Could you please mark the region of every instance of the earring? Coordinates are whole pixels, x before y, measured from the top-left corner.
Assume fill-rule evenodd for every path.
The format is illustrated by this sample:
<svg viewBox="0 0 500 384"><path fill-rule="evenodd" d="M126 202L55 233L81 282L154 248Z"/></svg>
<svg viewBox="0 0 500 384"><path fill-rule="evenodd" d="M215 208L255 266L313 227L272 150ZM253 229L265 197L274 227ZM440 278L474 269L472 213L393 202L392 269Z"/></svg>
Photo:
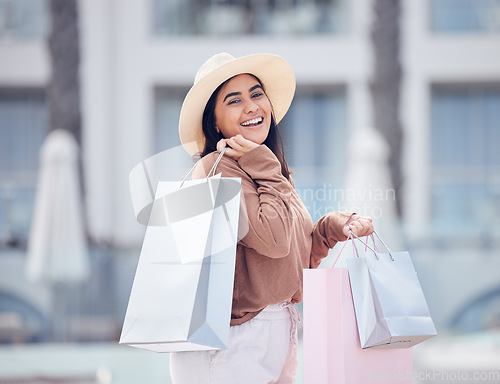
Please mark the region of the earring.
<svg viewBox="0 0 500 384"><path fill-rule="evenodd" d="M215 126L217 133L220 133L219 127L217 126Z"/></svg>

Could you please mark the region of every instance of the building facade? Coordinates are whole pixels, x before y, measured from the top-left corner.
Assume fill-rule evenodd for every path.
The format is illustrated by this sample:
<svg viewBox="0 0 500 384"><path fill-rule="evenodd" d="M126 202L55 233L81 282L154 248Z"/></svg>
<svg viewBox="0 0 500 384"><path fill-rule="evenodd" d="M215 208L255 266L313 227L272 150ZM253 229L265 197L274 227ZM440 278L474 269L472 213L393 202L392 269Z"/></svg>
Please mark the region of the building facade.
<svg viewBox="0 0 500 384"><path fill-rule="evenodd" d="M96 248L109 250L116 277L113 289L121 295L116 301L117 312L122 313L145 229L133 220L127 176L132 167L151 155L179 145L177 126L181 103L201 63L217 52L228 52L235 56L264 52L278 54L290 62L297 78L297 93L282 129L290 166L295 170L297 184L302 190L343 189L346 176L348 142L359 129L373 124L369 84L373 66L373 53L369 35L373 14L370 0L187 0L109 0L82 0L80 8L82 115L82 146L85 176L85 204L90 236ZM438 327L474 330L500 326L500 256L500 153L496 148L500 138L500 1L490 0L428 0L424 1L402 1L401 32L401 61L403 69L401 116L404 133L403 243L412 253ZM45 92L51 71L45 39L50 22L47 0L0 0L0 233L1 255L22 259L29 230L38 166L38 150L47 130ZM316 220L322 209L311 213Z"/></svg>

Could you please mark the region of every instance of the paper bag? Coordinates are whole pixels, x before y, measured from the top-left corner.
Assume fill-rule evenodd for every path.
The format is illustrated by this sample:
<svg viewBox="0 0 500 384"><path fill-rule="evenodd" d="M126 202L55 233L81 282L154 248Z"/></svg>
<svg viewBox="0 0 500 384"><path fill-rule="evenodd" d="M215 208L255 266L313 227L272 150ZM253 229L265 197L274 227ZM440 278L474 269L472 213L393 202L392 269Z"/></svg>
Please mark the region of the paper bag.
<svg viewBox="0 0 500 384"><path fill-rule="evenodd" d="M403 348L410 347L432 337L437 334L424 295L408 252L392 253L380 253L373 250L365 253L359 257L351 258L347 261L360 341L363 348Z"/></svg>
<svg viewBox="0 0 500 384"><path fill-rule="evenodd" d="M333 268L331 269L312 269L304 270L303 337L304 383L325 384L350 384L389 383L411 384L413 349L392 349L382 350L362 349L359 340L349 281L348 270L344 268Z"/></svg>
<svg viewBox="0 0 500 384"><path fill-rule="evenodd" d="M227 348L231 312L241 187L241 178L222 178L220 174L209 178L182 182L160 182L150 212L150 217L143 244L119 343L158 352L187 351Z"/></svg>

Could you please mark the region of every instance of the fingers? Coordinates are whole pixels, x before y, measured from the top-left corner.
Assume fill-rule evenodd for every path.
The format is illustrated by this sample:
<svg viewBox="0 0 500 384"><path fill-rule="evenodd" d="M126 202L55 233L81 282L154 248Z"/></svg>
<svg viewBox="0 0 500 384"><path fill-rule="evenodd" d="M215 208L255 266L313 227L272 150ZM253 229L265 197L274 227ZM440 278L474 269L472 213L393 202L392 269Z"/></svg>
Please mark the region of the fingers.
<svg viewBox="0 0 500 384"><path fill-rule="evenodd" d="M372 218L368 217L360 217L353 221L349 224L349 230L353 232L353 234L359 237L367 236L372 234L374 229L373 227Z"/></svg>
<svg viewBox="0 0 500 384"><path fill-rule="evenodd" d="M227 144L228 148L225 153L225 154L233 159L238 160L242 155L259 146L260 145L244 138L241 134L237 135L227 139L221 139L217 144L217 151L220 153Z"/></svg>
<svg viewBox="0 0 500 384"><path fill-rule="evenodd" d="M228 143L233 149L238 150L243 152L247 152L250 150L259 146L258 144L250 140L246 139L240 134L237 135L228 139Z"/></svg>
<svg viewBox="0 0 500 384"><path fill-rule="evenodd" d="M217 152L220 153L221 153L224 147L226 147L227 143L227 139L221 139L217 144Z"/></svg>
<svg viewBox="0 0 500 384"><path fill-rule="evenodd" d="M245 148L244 144L245 144L243 140L247 141L240 135L238 135L228 139L227 143L230 147L239 152L243 152Z"/></svg>

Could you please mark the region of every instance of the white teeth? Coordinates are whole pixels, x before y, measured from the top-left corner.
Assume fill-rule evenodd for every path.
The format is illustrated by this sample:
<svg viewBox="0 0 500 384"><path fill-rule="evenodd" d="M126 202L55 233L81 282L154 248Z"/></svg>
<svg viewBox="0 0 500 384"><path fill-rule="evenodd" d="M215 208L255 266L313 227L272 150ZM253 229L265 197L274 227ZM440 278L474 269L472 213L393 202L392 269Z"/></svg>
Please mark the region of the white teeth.
<svg viewBox="0 0 500 384"><path fill-rule="evenodd" d="M241 123L241 125L246 126L253 124L257 124L262 122L263 118L261 117L259 117L254 119Z"/></svg>

